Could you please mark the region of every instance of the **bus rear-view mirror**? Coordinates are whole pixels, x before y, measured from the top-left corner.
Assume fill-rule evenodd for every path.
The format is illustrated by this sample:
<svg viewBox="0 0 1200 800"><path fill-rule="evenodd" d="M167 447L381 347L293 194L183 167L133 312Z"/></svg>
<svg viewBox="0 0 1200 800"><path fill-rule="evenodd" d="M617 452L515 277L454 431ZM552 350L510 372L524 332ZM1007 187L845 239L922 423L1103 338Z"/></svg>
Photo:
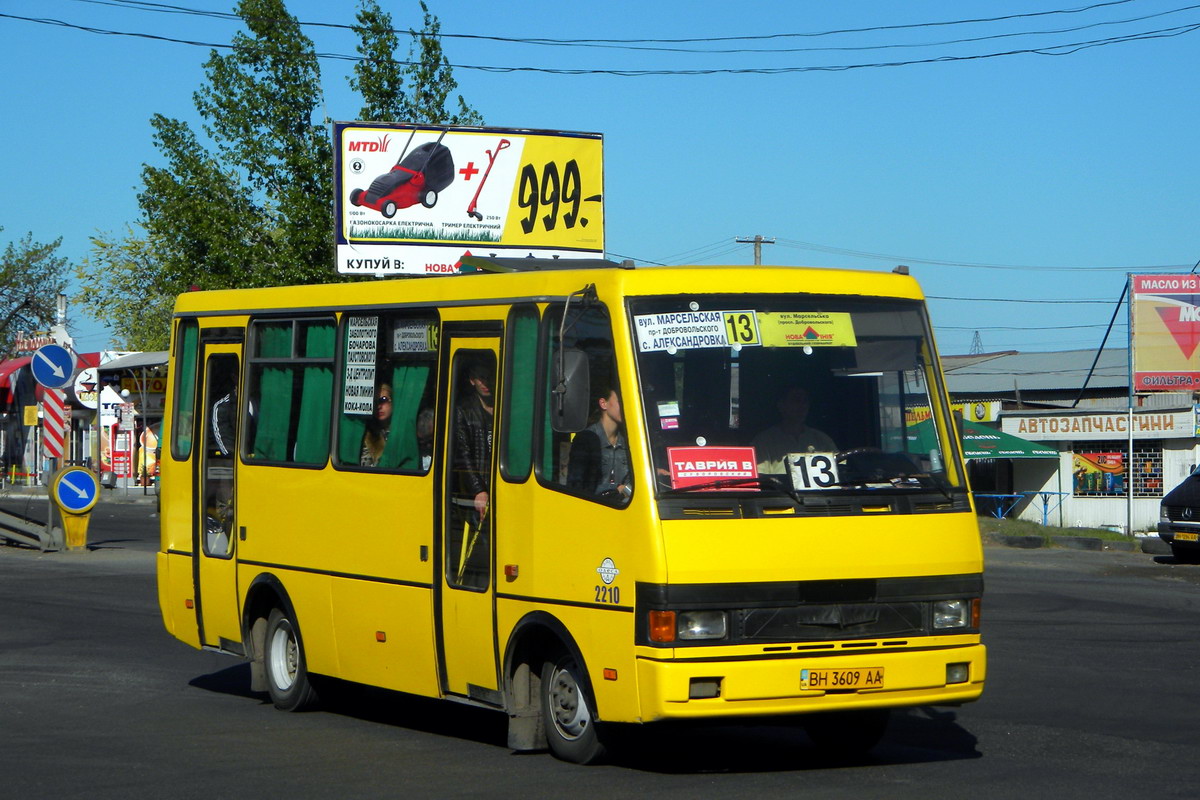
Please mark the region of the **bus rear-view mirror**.
<svg viewBox="0 0 1200 800"><path fill-rule="evenodd" d="M589 399L590 390L588 361L585 353L580 350L569 348L561 352L561 358L555 360L555 373L551 398L551 421L553 429L558 432L578 432L586 427L590 408Z"/></svg>

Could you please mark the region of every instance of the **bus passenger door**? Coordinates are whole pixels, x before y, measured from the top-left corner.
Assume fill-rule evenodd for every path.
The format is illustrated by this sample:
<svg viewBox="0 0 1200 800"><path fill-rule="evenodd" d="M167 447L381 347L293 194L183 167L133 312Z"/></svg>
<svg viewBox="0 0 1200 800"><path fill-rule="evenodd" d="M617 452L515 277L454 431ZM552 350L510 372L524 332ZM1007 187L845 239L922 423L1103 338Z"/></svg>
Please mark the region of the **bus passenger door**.
<svg viewBox="0 0 1200 800"><path fill-rule="evenodd" d="M447 439L442 458L441 544L438 614L440 669L443 692L499 703L496 645L494 638L494 579L493 539L496 528L491 500L494 477L492 443L496 428L495 417L501 410L496 408L499 336L455 336L452 331L443 331L450 367L442 372Z"/></svg>
<svg viewBox="0 0 1200 800"><path fill-rule="evenodd" d="M222 641L239 643L242 639L236 578L235 481L239 435L238 415L241 346L236 344L209 344L204 347L199 416L202 426L196 441L202 442L196 482L193 536L195 603L201 643L210 646L222 646Z"/></svg>

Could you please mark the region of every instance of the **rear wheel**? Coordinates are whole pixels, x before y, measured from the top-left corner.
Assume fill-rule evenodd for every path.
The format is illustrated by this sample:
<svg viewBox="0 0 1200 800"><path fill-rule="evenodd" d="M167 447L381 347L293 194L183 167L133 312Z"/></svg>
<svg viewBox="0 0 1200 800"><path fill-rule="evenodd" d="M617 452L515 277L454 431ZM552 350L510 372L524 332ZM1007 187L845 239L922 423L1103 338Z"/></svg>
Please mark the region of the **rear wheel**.
<svg viewBox="0 0 1200 800"><path fill-rule="evenodd" d="M311 706L318 698L309 678L301 640L293 620L281 609L272 609L268 620L265 638L264 659L268 692L276 708L287 711L296 711Z"/></svg>
<svg viewBox="0 0 1200 800"><path fill-rule="evenodd" d="M541 677L541 702L548 747L555 756L565 761L581 764L595 763L605 755L605 748L597 734L594 711L584 688L580 668L575 659L568 655L563 655L553 661L547 661L543 666Z"/></svg>
<svg viewBox="0 0 1200 800"><path fill-rule="evenodd" d="M832 756L849 757L863 755L880 742L886 730L890 716L890 709L869 709L867 710L824 713L803 716L802 723L806 732L818 749Z"/></svg>

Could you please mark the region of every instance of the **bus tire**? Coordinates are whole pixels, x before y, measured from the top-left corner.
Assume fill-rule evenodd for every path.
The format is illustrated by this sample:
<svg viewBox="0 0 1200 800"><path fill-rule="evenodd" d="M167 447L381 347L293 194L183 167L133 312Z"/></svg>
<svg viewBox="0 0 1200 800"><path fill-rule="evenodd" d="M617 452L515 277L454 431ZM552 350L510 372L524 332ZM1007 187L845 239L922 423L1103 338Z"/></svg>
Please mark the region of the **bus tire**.
<svg viewBox="0 0 1200 800"><path fill-rule="evenodd" d="M294 621L281 609L273 608L268 618L264 646L264 662L269 696L276 708L286 711L298 711L311 706L316 702L317 696L309 677L301 639Z"/></svg>
<svg viewBox="0 0 1200 800"><path fill-rule="evenodd" d="M554 660L545 662L542 667L540 689L541 706L547 743L552 753L561 760L579 764L592 764L603 758L606 750L597 732L593 705L587 694L579 665L571 655L563 654Z"/></svg>
<svg viewBox="0 0 1200 800"><path fill-rule="evenodd" d="M840 757L851 757L864 755L877 745L885 733L890 717L890 709L868 709L862 710L820 713L805 715L801 721L806 733L819 750L831 756Z"/></svg>

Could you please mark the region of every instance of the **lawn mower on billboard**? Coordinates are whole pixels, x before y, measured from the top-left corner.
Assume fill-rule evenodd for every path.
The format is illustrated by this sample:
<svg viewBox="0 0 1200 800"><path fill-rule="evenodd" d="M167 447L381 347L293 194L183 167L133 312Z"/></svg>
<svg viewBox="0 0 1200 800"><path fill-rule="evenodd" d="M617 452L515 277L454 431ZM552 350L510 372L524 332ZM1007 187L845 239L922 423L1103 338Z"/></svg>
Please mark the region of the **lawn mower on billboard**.
<svg viewBox="0 0 1200 800"><path fill-rule="evenodd" d="M437 201L438 194L453 182L455 170L450 148L440 144L446 132L442 133L435 142L425 142L408 153L408 148L416 131L414 129L397 163L390 171L374 179L367 190L356 188L349 195L350 203L355 206L365 206L381 212L385 218L392 218L397 211L420 203L427 208L433 208Z"/></svg>

